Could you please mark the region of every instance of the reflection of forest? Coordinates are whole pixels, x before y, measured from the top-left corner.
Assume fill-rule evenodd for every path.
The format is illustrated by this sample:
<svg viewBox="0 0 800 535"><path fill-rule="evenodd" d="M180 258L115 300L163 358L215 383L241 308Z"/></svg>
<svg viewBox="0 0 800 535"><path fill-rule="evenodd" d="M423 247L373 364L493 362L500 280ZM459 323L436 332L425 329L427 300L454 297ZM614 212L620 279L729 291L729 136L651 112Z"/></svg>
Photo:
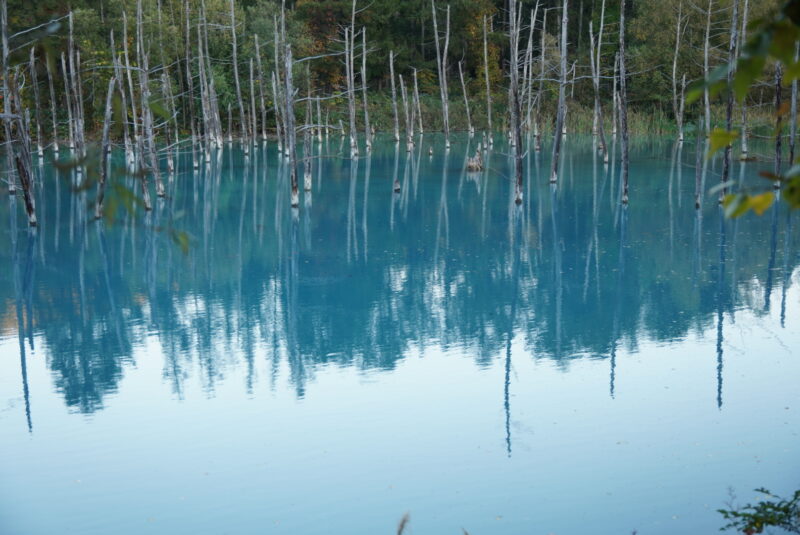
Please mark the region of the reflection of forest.
<svg viewBox="0 0 800 535"><path fill-rule="evenodd" d="M494 358L510 358L511 333L524 336L531 357L553 359L564 365L572 358L612 358L612 396L614 356L620 346L635 350L641 340L676 341L693 331L717 332L721 388L723 323L739 306L761 311L785 304L786 286L796 265L790 219L782 206L764 217L730 221L721 218L715 199L698 215L693 208L694 171L675 162L694 162L694 156L660 144L633 146L642 164L632 166L632 203L625 211L619 207L615 170L592 158L590 146L572 141L564 161L565 178L557 191L537 178L537 166L548 165L532 155L524 204L514 208L504 174L508 161L498 152L488 157L490 173L463 174L464 141L448 154L429 158L427 154L395 151L393 145L376 144L372 155L356 165L342 159L325 159L314 174L314 194L296 214L289 207L285 170L277 165L274 150L254 152L249 161L227 150L195 179L180 174L171 184L171 196L148 215L139 214L111 226L86 221L86 194L70 194L65 181L46 176L42 226L36 237L14 227L0 254L14 272L0 281L2 336L19 336L21 354L36 341L42 345L56 385L68 405L89 413L102 407L104 394L114 391L136 348L154 336L164 354L164 375L179 396L187 376L197 373L209 389L234 365L253 371L255 358L287 363L297 394L301 396L317 363L389 369L413 346L460 346L483 366ZM193 241L186 255L170 240L172 226L189 231ZM402 186L400 193L391 191L395 176Z"/></svg>

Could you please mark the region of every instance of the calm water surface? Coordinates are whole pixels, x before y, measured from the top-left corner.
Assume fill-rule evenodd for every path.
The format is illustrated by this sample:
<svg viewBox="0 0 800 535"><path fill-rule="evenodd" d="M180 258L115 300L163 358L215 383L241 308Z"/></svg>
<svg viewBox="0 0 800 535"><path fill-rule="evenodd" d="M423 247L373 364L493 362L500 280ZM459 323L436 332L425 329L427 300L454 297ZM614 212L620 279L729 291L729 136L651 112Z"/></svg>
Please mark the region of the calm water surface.
<svg viewBox="0 0 800 535"><path fill-rule="evenodd" d="M411 155L384 139L356 163L336 155L342 146L337 136L314 149L331 157L314 161L312 194L304 194L299 211L289 209L286 170L271 142L245 157L240 146L228 146L194 174L187 157L152 213L129 216L120 208L115 224L86 221L92 194L70 192L70 173L45 165L39 200L41 229L31 235L24 224L21 205L0 201L0 534L269 534L391 533L407 511L415 534L580 534L716 533L731 488L740 501L752 501L756 486L786 494L800 486L800 312L798 224L782 205L761 217L724 220L714 198L706 196L701 212L694 211L694 143L678 148L663 140L633 142L630 207L619 207L619 167L603 167L586 138L568 137L559 188L548 185L549 149L526 160L525 203L514 208L506 146L498 139L486 173L466 174L462 170L478 139L458 138L446 155L441 138L428 135ZM770 163L734 163L733 179L751 184ZM717 182L722 164L716 159L704 164L707 186ZM172 237L181 230L192 237L186 254Z"/></svg>

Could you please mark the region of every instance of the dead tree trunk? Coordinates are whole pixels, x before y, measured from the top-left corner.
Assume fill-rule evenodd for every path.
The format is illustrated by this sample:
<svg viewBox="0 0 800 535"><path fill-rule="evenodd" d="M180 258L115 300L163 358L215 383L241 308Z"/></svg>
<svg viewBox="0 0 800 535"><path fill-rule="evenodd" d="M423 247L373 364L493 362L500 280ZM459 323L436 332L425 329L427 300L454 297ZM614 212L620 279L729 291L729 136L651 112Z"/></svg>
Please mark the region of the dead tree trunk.
<svg viewBox="0 0 800 535"><path fill-rule="evenodd" d="M435 0L431 0L434 34L434 40L436 51L440 93L442 104L443 124L443 128L445 136L445 148L450 149L449 130L449 118L448 99L447 76L447 57L449 40L450 7L448 3L446 14L446 27L444 43L443 47L440 47L440 41L438 31Z"/></svg>
<svg viewBox="0 0 800 535"><path fill-rule="evenodd" d="M517 9L516 0L509 0L510 63L509 68L510 81L509 88L510 131L513 148L515 193L515 204L522 204L522 160L523 152L521 130L521 111L519 89L519 54L520 14Z"/></svg>
<svg viewBox="0 0 800 535"><path fill-rule="evenodd" d="M594 93L594 125L595 131L599 136L599 141L598 148L603 158L604 162L608 163L608 153L604 130L602 107L600 99L600 73L599 69L600 63L600 53L599 48L595 56L595 42L593 32L593 24L591 20L589 23L590 43L590 62L592 70L592 77ZM601 17L601 28L597 37L598 46L601 42L602 34L602 14ZM601 14L604 13L605 1L603 0Z"/></svg>
<svg viewBox="0 0 800 535"><path fill-rule="evenodd" d="M782 156L782 139L783 117L781 109L782 107L782 95L783 67L779 61L775 68L775 102L776 124L775 130L776 134L775 143L775 151L774 176L780 176L781 172ZM780 189L780 180L774 181L774 189Z"/></svg>
<svg viewBox="0 0 800 535"><path fill-rule="evenodd" d="M146 140L145 147L156 186L156 193L158 197L164 197L166 193L162 179L158 160L151 104L151 96L149 84L149 60L144 41L142 4L142 0L138 0L137 5L137 56L139 67L139 78L142 101L142 123L144 136Z"/></svg>
<svg viewBox="0 0 800 535"><path fill-rule="evenodd" d="M230 12L231 29L232 43L232 58L237 102L239 107L240 119L240 129L243 141L247 136L247 120L242 97L238 65L236 26L234 4L234 0L229 0ZM244 148L246 154L249 152L247 144Z"/></svg>
<svg viewBox="0 0 800 535"><path fill-rule="evenodd" d="M390 51L389 58L390 73L391 89L392 103L394 126L394 131L393 129L395 143L399 141L399 124L395 81L394 66L394 55L393 51Z"/></svg>
<svg viewBox="0 0 800 535"><path fill-rule="evenodd" d="M35 115L36 131L37 151L39 158L43 158L42 130L41 125L41 106L35 55L35 47L31 47L30 56L30 62L31 84L33 89L34 97Z"/></svg>
<svg viewBox="0 0 800 535"><path fill-rule="evenodd" d="M488 54L488 50L487 19L484 14L483 21L483 41L484 63L485 84L487 104L487 127L489 132L492 133L492 112L491 93L489 73Z"/></svg>
<svg viewBox="0 0 800 535"><path fill-rule="evenodd" d="M735 66L738 20L738 0L733 0L732 5L731 25L729 45L728 63L729 67L727 75L728 92L726 106L726 129L729 134L732 131L733 123L733 116L734 94L731 87L732 83ZM725 147L721 181L724 185L729 179L731 163L731 155L732 147L729 142ZM720 193L720 204L727 193L724 187Z"/></svg>
<svg viewBox="0 0 800 535"><path fill-rule="evenodd" d="M59 151L58 136L58 126L57 109L51 62L47 57L45 62L48 78L48 82L50 98L53 132L53 149L55 154L57 155Z"/></svg>
<svg viewBox="0 0 800 535"><path fill-rule="evenodd" d="M562 8L561 29L560 65L561 67L559 85L559 95L556 124L554 132L554 138L550 180L551 183L556 183L558 179L559 162L562 134L562 130L565 118L565 95L567 71L567 40L568 18L568 0L563 0Z"/></svg>
<svg viewBox="0 0 800 535"><path fill-rule="evenodd" d="M362 27L362 55L361 78L364 113L365 142L367 151L371 151L371 133L368 108L367 91L366 62L367 55L366 40L366 27Z"/></svg>
<svg viewBox="0 0 800 535"><path fill-rule="evenodd" d="M266 141L267 137L265 96L265 81L262 62L261 51L258 38L258 34L256 32L255 36L256 60L259 84L260 109L261 115L261 131L262 141Z"/></svg>
<svg viewBox="0 0 800 535"><path fill-rule="evenodd" d="M420 98L418 87L417 69L415 67L413 70L414 86L414 111L412 111L412 118L415 112L418 118L419 133L422 134L424 133L423 127L423 123ZM413 133L413 126L412 128L412 135Z"/></svg>
<svg viewBox="0 0 800 535"><path fill-rule="evenodd" d="M713 0L709 0L708 5L706 27L704 42L704 53L703 74L705 79L708 80L709 74L709 58L710 36L711 26L712 4ZM707 136L711 131L711 115L709 90L706 84L704 88L705 129Z"/></svg>
<svg viewBox="0 0 800 535"><path fill-rule="evenodd" d="M462 61L458 62L460 80L464 98L465 106L465 110L467 119L468 129L469 134L472 135L474 131L471 121L471 117L468 97L464 80L462 65Z"/></svg>
<svg viewBox="0 0 800 535"><path fill-rule="evenodd" d="M3 0L0 4L0 37L2 41L2 73L3 83L2 87L3 93L4 113L6 117L3 121L6 146L7 162L6 160L9 195L16 195L16 183L14 175L15 155L12 141L12 126L11 117L12 113L11 104L11 98L9 82L9 56L7 6L7 0Z"/></svg>
<svg viewBox="0 0 800 535"><path fill-rule="evenodd" d="M673 108L676 124L678 131L678 142L682 142L684 138L683 128L682 97L680 104L679 101L677 75L677 69L680 47L680 43L682 31L683 22L682 7L682 1L680 1L678 11L676 26L676 33L672 69Z"/></svg>
<svg viewBox="0 0 800 535"><path fill-rule="evenodd" d="M744 160L748 158L748 142L747 119L747 99L745 94L741 104L741 118L742 122L741 129L741 152L740 159ZM748 18L748 0L744 0L743 7L741 30L741 37L740 42L743 46L746 41L746 34Z"/></svg>
<svg viewBox="0 0 800 535"><path fill-rule="evenodd" d="M358 147L356 133L356 114L355 93L353 69L353 54L351 34L353 30L352 28L345 28L345 48L348 105L349 119L349 132L351 153L351 157L357 157L358 153ZM355 10L355 1L354 6L353 10Z"/></svg>
<svg viewBox="0 0 800 535"><path fill-rule="evenodd" d="M287 144L289 152L289 167L291 187L291 207L299 207L299 195L297 173L296 134L294 122L294 105L293 68L291 45L287 43L285 45L285 70L284 74L285 84L285 133L287 137Z"/></svg>
<svg viewBox="0 0 800 535"><path fill-rule="evenodd" d="M627 115L627 88L625 59L625 6L626 0L621 0L620 13L620 27L619 31L620 39L619 61L620 81L619 97L620 103L621 154L622 160L621 168L622 180L622 204L628 204L629 154L629 146Z"/></svg>
<svg viewBox="0 0 800 535"><path fill-rule="evenodd" d="M95 210L95 218L100 219L103 215L103 205L108 174L108 162L110 149L109 142L109 135L112 116L112 101L114 86L117 82L116 76L112 76L109 82L107 94L102 136L101 149L100 169Z"/></svg>

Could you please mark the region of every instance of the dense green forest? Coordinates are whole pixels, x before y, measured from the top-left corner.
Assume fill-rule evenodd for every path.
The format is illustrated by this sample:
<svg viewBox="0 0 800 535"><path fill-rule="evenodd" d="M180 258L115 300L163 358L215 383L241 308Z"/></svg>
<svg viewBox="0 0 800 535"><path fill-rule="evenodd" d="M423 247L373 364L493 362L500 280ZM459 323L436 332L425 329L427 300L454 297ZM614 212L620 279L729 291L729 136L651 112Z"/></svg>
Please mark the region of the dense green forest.
<svg viewBox="0 0 800 535"><path fill-rule="evenodd" d="M149 179L158 197L166 196L162 172L173 173L177 154L191 149L194 169L227 139L248 142L274 135L289 164L292 206L299 206L299 176L302 162L305 190L311 190L311 140L336 131L349 136L350 157L358 157L361 144L368 153L376 130L392 131L398 143L404 130L407 151L416 143L415 133L442 131L449 149L451 130L484 131L483 150L493 145L495 131L505 131L515 161L516 203L522 202L524 131L538 152L543 132L591 132L597 137L599 153L609 162L605 131L620 136L622 203L628 202L628 135L675 132L681 142L689 124L709 133L722 124L729 138L737 127L742 130L740 156L748 156L747 139L783 114L783 102L789 99L796 116L797 84L791 57L785 59L792 98L783 100L781 62L756 68L763 80L749 78L735 115L733 94L704 89L702 99L687 98L687 91L752 54L748 30L760 38L759 21L775 19L778 1L710 0L702 7L687 0L647 1L580 0L468 1L312 1L156 0L86 2L65 6L57 2L22 3L3 0L1 9L4 132L9 190L21 187L30 224L36 226L32 154L67 144L80 168L98 187L95 215L102 218L111 144L123 142L128 169L141 178L141 204L151 210ZM561 134L553 138L550 183L558 182ZM722 183L728 180L733 140L727 138ZM483 170L481 146L467 164L472 170ZM788 159L794 160L794 121ZM780 173L780 144L778 140L776 173Z"/></svg>
<svg viewBox="0 0 800 535"><path fill-rule="evenodd" d="M275 69L275 20L282 6L275 0L234 0L232 18L229 0L143 0L142 5L143 36L149 63L152 96L162 95L163 75L169 75L182 134L189 132L190 100L186 98L194 90L195 112L200 113L198 80L188 81L188 72L198 76L198 23L207 34L208 58L222 116L223 129L227 129L227 108L232 106L232 127L238 130L240 121L233 59L232 19L235 26L241 98L245 108L254 105L274 106L270 75ZM636 0L628 3L628 93L632 132L672 131L675 118L673 72L678 92L684 75L687 84L703 78L707 37L709 71L727 61L732 9L732 0ZM10 0L7 8L10 35L57 19L60 25L40 28L53 33L34 43L29 32L11 39L12 62L28 63L30 47L35 45L42 116L51 109L44 60L50 53L60 135L66 136L67 117L60 54L69 47L68 12L73 11L74 45L79 51L87 132L100 135L108 80L113 75L111 37L113 31L117 56L122 57L127 43L130 66L136 67L136 3L113 0L63 2L59 0L26 1ZM375 128L391 130L390 74L389 55L393 52L395 73L410 83L415 69L426 130L442 130L431 2L427 0L362 0L357 3L354 24L357 33L366 28L366 85ZM507 73L509 61L507 0L452 0L450 14L447 74L453 129L467 129L459 70L461 64L475 128L486 129L486 70L498 128L505 123ZM351 22L353 3L348 0L299 0L286 3L286 30L295 58L319 56L297 68L295 86L304 88L309 75L313 92L330 96L345 92L344 30ZM611 102L620 4L613 0L570 0L568 4L567 49L568 78L566 119L571 129L587 131L591 126L592 91L590 27L595 36L604 25L599 60L601 98ZM532 76L543 78L541 104L548 113L541 123L545 128L554 120L558 86L560 16L561 0L523 0L519 6L523 21L521 51L532 48ZM746 38L746 22L756 21L778 8L778 0L759 0L739 5L738 39ZM770 77L749 93L747 104L769 115L774 97ZM329 110L332 125L345 116L345 98L334 98L323 102L323 113ZM723 96L711 101L712 121L721 125ZM685 109L688 118L701 114L702 101ZM444 0L438 0L440 33L444 33ZM356 83L360 84L360 43L356 43ZM486 58L483 43L483 17L488 21ZM250 83L250 61L257 67L252 87ZM43 137L52 138L51 128L44 128ZM34 99L33 91L25 91L25 98ZM140 90L134 78L133 91Z"/></svg>

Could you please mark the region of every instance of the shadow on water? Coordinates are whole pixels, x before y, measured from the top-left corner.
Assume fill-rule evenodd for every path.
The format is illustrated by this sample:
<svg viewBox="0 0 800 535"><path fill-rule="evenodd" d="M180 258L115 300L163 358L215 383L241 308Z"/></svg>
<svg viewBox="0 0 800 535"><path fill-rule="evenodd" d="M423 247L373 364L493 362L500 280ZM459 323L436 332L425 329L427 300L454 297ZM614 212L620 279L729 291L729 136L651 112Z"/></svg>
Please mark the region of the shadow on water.
<svg viewBox="0 0 800 535"><path fill-rule="evenodd" d="M527 153L525 203L517 208L512 203L508 156L499 143L485 157L487 171L465 174L463 163L476 142L459 137L448 152L437 135L429 135L403 158L398 144L378 139L364 158L351 161L328 154L328 141L316 143L314 165L317 180L298 210L288 207L288 168L272 147L256 146L247 158L238 146L227 147L193 174L189 155L183 155L166 199L159 199L151 214L128 214L111 226L87 220L87 199L71 193L52 169L44 168L44 179L53 186L42 200L42 234L23 232L17 223L20 211L13 200L3 208L9 227L0 254L13 276L0 280L0 295L4 297L2 336L18 336L28 427L33 429L25 360L36 344L45 356L55 385L69 407L87 414L102 408L141 348L155 344L163 356L163 376L179 399L188 377L199 377L208 393L235 367L247 370L244 388L251 393L258 383L256 359L269 361L271 386L284 365L297 396L303 397L321 366L342 366L368 370L392 370L413 347L460 348L482 368L503 356L506 448L511 455L512 347L525 347L524 358L547 359L566 371L573 359L609 359L609 395L615 397L619 350L635 352L642 341L675 342L717 326L717 405L722 408L724 325L741 308L769 314L773 286L781 285L781 322L786 322L786 292L797 264L790 216L782 219L779 208L765 217L705 224L719 210L714 199L706 199L701 210L694 210L694 184L681 181L696 160L691 149L651 140L632 145L631 206L619 208L618 166L602 164L589 138L568 137L564 151L566 179L553 190L543 178L547 151ZM159 229L176 225L193 237L186 255ZM739 180L753 180L759 169L751 162ZM716 168L703 162L702 179ZM753 288L760 288L763 299L754 298ZM433 146L433 157L421 155Z"/></svg>

